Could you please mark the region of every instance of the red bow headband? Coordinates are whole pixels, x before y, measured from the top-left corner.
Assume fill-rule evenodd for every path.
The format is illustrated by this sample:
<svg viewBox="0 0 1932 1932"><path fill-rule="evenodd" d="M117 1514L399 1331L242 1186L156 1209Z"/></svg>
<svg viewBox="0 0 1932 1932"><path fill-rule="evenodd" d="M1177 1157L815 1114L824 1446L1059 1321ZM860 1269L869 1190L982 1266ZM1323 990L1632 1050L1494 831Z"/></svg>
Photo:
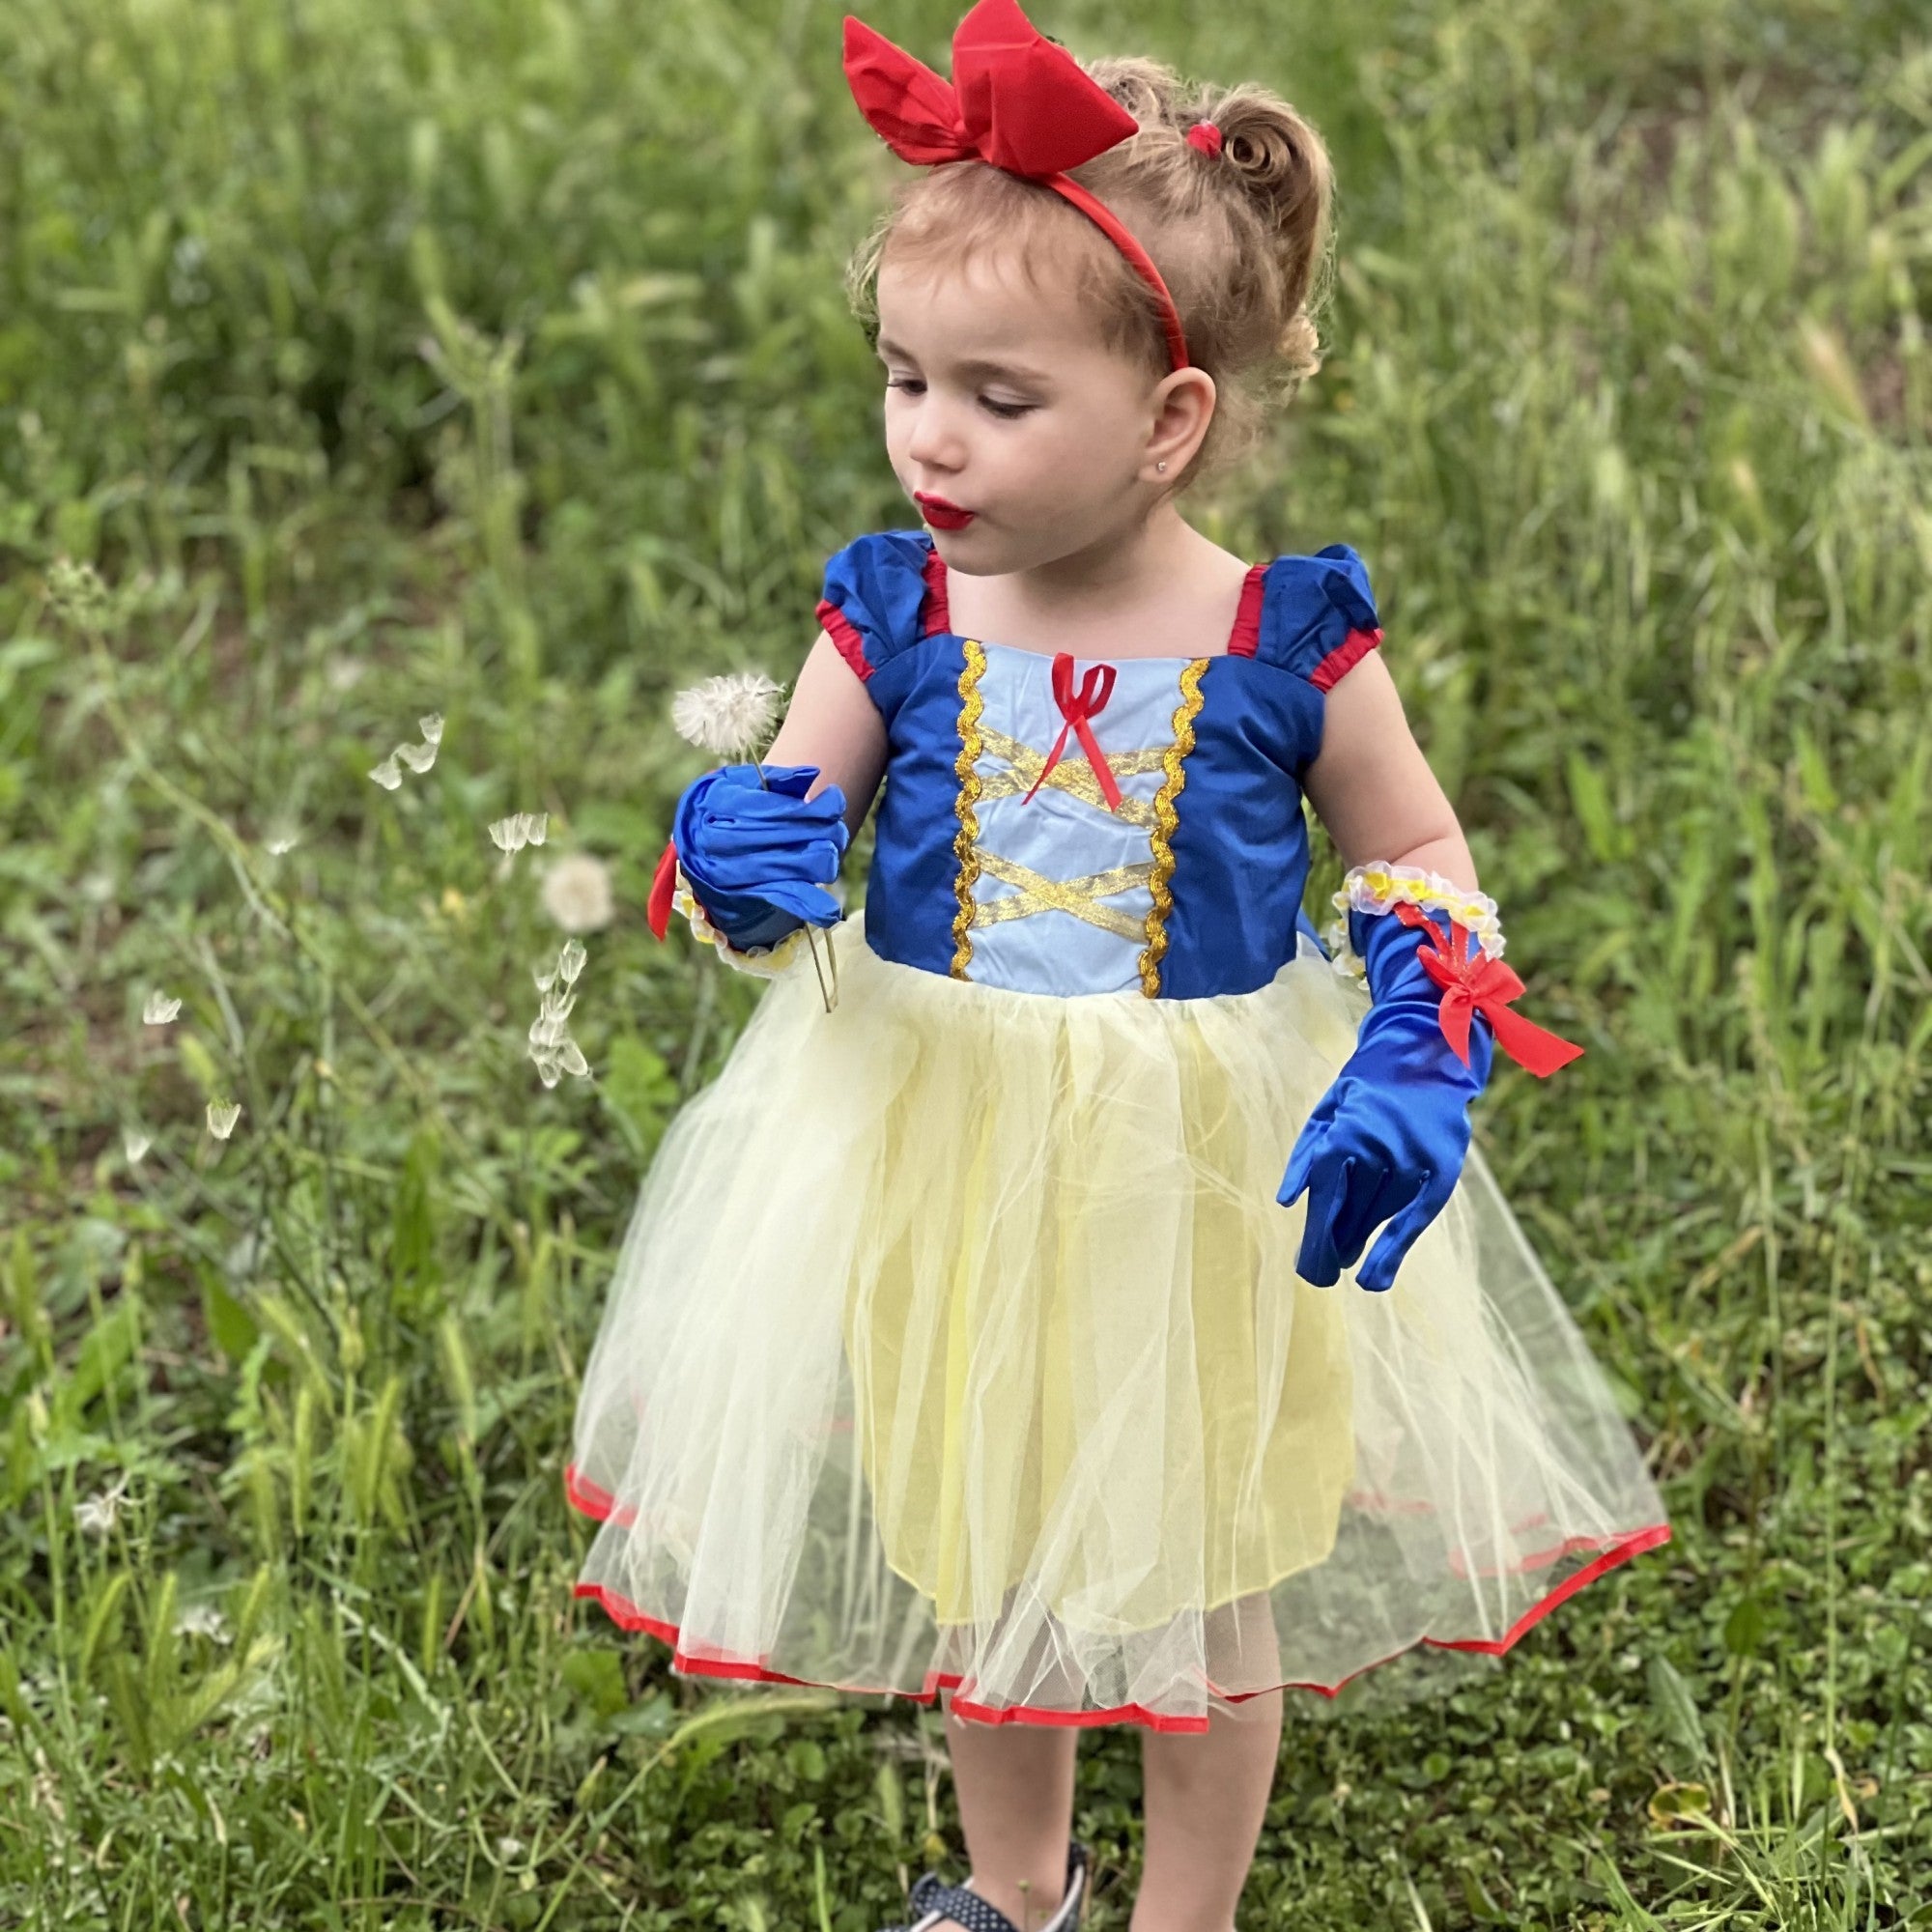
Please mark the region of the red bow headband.
<svg viewBox="0 0 1932 1932"><path fill-rule="evenodd" d="M953 33L952 83L850 14L843 20L843 67L855 99L868 123L899 156L921 166L976 158L1052 188L1096 222L1151 289L1159 304L1173 368L1190 364L1178 311L1161 274L1137 241L1107 208L1065 173L1139 132L1135 119L1083 71L1068 52L1037 32L1015 0L977 0Z"/></svg>

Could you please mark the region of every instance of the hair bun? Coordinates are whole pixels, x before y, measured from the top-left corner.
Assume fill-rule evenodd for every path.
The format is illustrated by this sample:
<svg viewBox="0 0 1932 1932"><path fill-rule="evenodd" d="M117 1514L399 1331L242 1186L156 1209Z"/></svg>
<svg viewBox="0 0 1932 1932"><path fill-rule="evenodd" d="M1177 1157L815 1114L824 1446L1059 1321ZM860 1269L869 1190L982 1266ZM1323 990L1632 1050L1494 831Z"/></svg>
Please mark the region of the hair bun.
<svg viewBox="0 0 1932 1932"><path fill-rule="evenodd" d="M1227 95L1216 108L1216 121L1223 137L1223 157L1237 177L1240 186L1264 208L1275 229L1288 232L1304 226L1318 210L1325 210L1330 191L1330 168L1324 148L1306 121L1285 102L1260 92L1237 87Z"/></svg>

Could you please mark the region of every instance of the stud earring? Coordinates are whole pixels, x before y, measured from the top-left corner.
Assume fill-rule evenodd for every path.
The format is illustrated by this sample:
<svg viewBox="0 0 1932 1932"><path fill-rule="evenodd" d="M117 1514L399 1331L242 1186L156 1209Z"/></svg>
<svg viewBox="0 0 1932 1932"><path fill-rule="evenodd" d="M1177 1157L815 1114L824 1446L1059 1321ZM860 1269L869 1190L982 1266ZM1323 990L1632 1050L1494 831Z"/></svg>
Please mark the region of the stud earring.
<svg viewBox="0 0 1932 1932"><path fill-rule="evenodd" d="M1166 460L1157 460L1157 471L1164 472L1168 467Z"/></svg>

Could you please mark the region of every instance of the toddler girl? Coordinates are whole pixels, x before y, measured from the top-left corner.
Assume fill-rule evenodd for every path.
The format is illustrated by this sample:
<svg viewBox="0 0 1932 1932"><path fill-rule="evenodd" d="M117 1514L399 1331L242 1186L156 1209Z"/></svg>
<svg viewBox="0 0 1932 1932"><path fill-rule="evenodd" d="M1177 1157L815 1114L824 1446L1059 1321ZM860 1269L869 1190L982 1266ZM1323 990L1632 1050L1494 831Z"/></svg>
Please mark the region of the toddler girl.
<svg viewBox="0 0 1932 1932"><path fill-rule="evenodd" d="M679 1672L944 1700L971 1877L914 1888L921 1932L1070 1929L1088 1903L1088 1850L1070 1836L1078 1727L1128 1723L1144 1731L1147 1838L1134 1932L1228 1932L1264 1817L1288 1687L1328 1693L1417 1644L1501 1654L1562 1598L1669 1533L1654 1489L1594 1364L1468 1139L1496 1047L1544 1075L1577 1052L1518 1012L1498 918L1385 670L1368 569L1347 544L1251 563L1190 526L1179 496L1254 435L1261 382L1308 374L1331 181L1316 131L1262 88L1193 88L1144 59L1077 63L1006 0L979 0L955 34L951 83L848 18L844 66L862 111L918 176L854 267L884 371L886 453L923 526L862 533L829 559L814 640L770 758L700 776L679 800L652 910L660 934L674 905L729 964L771 980L724 1071L671 1123L644 1183L582 1393L569 1493L600 1524L578 1591L670 1645ZM1307 798L1350 867L1329 949L1304 912ZM884 780L864 910L847 916L826 888ZM827 1010L805 927L828 928L839 993Z"/></svg>

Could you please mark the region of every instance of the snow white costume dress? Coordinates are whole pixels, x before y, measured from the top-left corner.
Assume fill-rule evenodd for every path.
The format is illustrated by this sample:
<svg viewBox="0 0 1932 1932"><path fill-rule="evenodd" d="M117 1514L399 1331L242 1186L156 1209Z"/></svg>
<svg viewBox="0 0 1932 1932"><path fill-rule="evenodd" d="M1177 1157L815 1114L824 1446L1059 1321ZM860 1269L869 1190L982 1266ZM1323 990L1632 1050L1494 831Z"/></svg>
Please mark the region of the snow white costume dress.
<svg viewBox="0 0 1932 1932"><path fill-rule="evenodd" d="M862 534L829 559L817 616L884 721L888 760L863 912L845 920L827 893L847 838L837 785L807 799L814 769L724 767L686 789L652 894L654 931L677 905L727 961L772 980L720 1076L673 1119L643 1180L581 1392L567 1492L598 1524L577 1592L671 1645L679 1673L951 1699L962 1719L1205 1731L1211 1707L1287 1685L1323 1692L1418 1644L1498 1654L1590 1579L1670 1536L1659 1497L1596 1364L1468 1140L1467 1111L1498 1046L1541 1073L1577 1052L1516 1013L1494 904L1430 874L1355 867L1341 896L1367 984L1337 970L1301 908L1310 858L1300 781L1321 748L1327 693L1381 638L1366 568L1346 545L1252 567L1224 651L1076 663L954 632L943 560L923 529ZM1150 287L1177 368L1186 340L1160 273L1122 222L1062 171L1140 131L1134 120L1008 0L979 0L953 36L954 86L848 16L844 69L872 127L916 163L976 157L1049 186L1103 227ZM827 1011L801 923L836 923L839 998ZM1203 121L1185 138L1213 166L1220 135Z"/></svg>
<svg viewBox="0 0 1932 1932"><path fill-rule="evenodd" d="M774 976L723 1072L673 1120L644 1180L582 1390L568 1492L600 1524L578 1585L622 1624L665 1638L679 1672L952 1699L962 1719L1205 1730L1211 1705L1286 1685L1332 1693L1357 1672L1421 1643L1500 1654L1560 1600L1669 1533L1659 1497L1586 1347L1475 1151L1381 1293L1297 1273L1307 1204L1278 1205L1283 1160L1356 1049L1370 993L1327 956L1301 909L1309 854L1298 779L1320 748L1326 690L1380 638L1365 568L1345 545L1255 566L1224 653L1076 664L952 631L943 561L923 530L867 533L830 559L819 616L885 720L889 756L864 910L838 924L839 1000L828 1013L797 930L769 950L732 948L682 883L678 902L729 959ZM1493 905L1423 881L1358 867L1349 917L1365 952L1408 899L1482 940Z"/></svg>

